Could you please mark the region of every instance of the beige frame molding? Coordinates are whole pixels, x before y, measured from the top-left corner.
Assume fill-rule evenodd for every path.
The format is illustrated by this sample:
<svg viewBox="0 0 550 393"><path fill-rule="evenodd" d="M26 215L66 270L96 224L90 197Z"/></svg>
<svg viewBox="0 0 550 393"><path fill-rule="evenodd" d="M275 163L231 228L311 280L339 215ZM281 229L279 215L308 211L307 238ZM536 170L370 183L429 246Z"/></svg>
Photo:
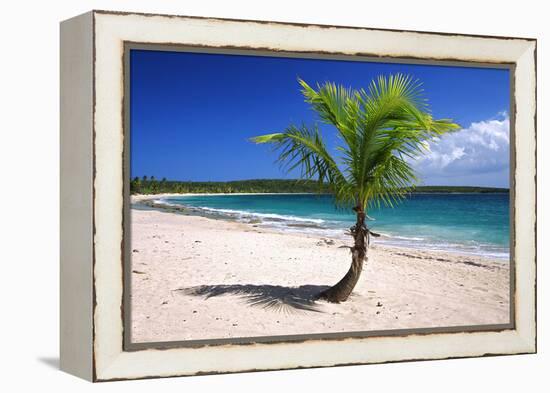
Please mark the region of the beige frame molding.
<svg viewBox="0 0 550 393"><path fill-rule="evenodd" d="M409 59L352 55L332 54L309 52L263 51L251 49L246 50L222 47L186 46L173 44L139 43L124 41L124 68L123 123L124 153L123 174L124 187L123 204L123 240L124 244L123 267L124 286L123 301L124 327L131 325L131 265L132 251L131 237L130 178L130 145L131 137L130 110L130 51L135 50L145 50L202 53L221 53L225 54L272 57L323 59L368 62L441 65L463 67L505 69L510 72L510 105L508 109L511 118L510 137L512 146L509 153L511 166L510 175L510 185L514 180L512 174L515 167L515 151L513 146L515 135L514 124L514 83L515 63L482 63L474 62ZM405 336L413 334L424 334L481 331L500 331L515 328L515 304L512 300L509 305L509 322L500 324L448 326L419 328L341 332L268 336L244 337L151 342L133 342L131 338L131 329L124 328L124 342L123 349L127 351L147 349L162 349L180 347L194 347L208 345L241 344L303 341L314 339L335 339L365 337L396 336ZM514 186L509 196L510 204L510 242L513 243L515 238L514 223L515 208L514 203ZM513 255L509 259L510 273L509 299L514 298L515 266Z"/></svg>
<svg viewBox="0 0 550 393"><path fill-rule="evenodd" d="M61 369L86 379L96 381L326 366L525 353L536 352L536 40L388 30L158 15L93 11L61 23L61 361ZM124 208L124 51L127 43L136 43L293 53L304 56L319 55L357 56L374 58L446 62L474 62L514 67L513 78L515 108L511 117L517 137L514 144L515 162L511 186L514 206L514 233L511 254L514 261L515 281L513 328L497 331L445 332L391 336L340 338L336 340L311 339L303 342L277 342L242 345L233 344L125 351L123 310L124 268L123 214Z"/></svg>

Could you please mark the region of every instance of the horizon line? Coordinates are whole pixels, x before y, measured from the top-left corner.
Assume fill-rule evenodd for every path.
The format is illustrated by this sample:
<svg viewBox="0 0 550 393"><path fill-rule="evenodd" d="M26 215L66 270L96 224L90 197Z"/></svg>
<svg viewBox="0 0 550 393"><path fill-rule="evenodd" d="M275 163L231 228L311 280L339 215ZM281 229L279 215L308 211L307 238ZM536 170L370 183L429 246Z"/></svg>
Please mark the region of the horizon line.
<svg viewBox="0 0 550 393"><path fill-rule="evenodd" d="M160 181L164 180L168 182L195 183L227 183L238 182L261 181L308 181L317 182L317 180L313 179L289 178L291 179L283 178L255 178L235 180L181 180L169 179L165 177L145 176L146 175L142 176L134 176L130 178L130 182L136 179L142 180L146 177L149 182L153 177L155 181ZM496 186L474 185L439 185L423 184L421 185L416 185L411 187L450 187L457 188L461 187L482 188L505 189L509 191L510 187Z"/></svg>

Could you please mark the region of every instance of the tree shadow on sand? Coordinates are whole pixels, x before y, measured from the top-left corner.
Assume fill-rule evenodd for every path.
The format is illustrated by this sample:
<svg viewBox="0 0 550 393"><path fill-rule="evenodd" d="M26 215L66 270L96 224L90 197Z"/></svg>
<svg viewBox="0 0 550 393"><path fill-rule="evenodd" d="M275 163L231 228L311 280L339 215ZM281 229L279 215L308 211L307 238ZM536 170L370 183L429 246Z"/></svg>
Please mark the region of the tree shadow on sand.
<svg viewBox="0 0 550 393"><path fill-rule="evenodd" d="M319 308L319 304L316 303L317 295L330 286L307 285L296 287L289 287L270 285L254 285L250 284L244 285L237 284L233 285L203 285L194 287L177 289L186 295L192 296L203 297L207 299L214 297L226 295L234 295L243 298L249 305L279 312L286 312L305 311L322 312Z"/></svg>

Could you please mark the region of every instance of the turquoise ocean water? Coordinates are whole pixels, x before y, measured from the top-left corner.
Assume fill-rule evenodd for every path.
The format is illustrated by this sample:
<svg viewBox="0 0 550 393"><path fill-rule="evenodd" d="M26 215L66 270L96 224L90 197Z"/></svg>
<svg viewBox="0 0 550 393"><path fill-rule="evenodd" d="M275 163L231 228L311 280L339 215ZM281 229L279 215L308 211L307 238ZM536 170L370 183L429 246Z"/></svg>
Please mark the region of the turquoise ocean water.
<svg viewBox="0 0 550 393"><path fill-rule="evenodd" d="M413 194L395 208L372 209L367 213L374 219L367 223L373 230L383 235L374 242L390 245L434 250L451 251L509 259L509 194ZM200 213L247 222L251 222L261 226L290 231L311 233L329 237L349 238L344 232L354 223L355 217L353 211L334 208L332 196L326 195L296 194L256 194L254 195L217 195L183 196L163 198L163 203L182 205L189 207Z"/></svg>

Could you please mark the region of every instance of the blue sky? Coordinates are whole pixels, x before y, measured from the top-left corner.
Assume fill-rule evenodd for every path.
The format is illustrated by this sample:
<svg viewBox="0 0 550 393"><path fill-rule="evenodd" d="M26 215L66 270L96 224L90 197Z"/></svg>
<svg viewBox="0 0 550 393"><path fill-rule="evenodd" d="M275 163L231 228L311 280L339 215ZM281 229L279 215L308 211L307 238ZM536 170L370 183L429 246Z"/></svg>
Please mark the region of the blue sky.
<svg viewBox="0 0 550 393"><path fill-rule="evenodd" d="M275 162L276 156L269 147L251 144L247 139L253 136L281 131L291 124L312 124L319 120L300 94L297 78L302 78L311 85L328 81L356 88L366 87L377 75L399 72L409 74L421 80L434 117L451 118L464 129L430 144L431 153L414 164L424 185L472 185L508 187L509 156L509 71L501 69L398 64L211 54L142 50L131 50L130 78L131 176L152 176L174 180L217 181L263 178L296 178L298 173L285 174ZM338 141L335 131L324 124L321 128L330 148L335 148Z"/></svg>

